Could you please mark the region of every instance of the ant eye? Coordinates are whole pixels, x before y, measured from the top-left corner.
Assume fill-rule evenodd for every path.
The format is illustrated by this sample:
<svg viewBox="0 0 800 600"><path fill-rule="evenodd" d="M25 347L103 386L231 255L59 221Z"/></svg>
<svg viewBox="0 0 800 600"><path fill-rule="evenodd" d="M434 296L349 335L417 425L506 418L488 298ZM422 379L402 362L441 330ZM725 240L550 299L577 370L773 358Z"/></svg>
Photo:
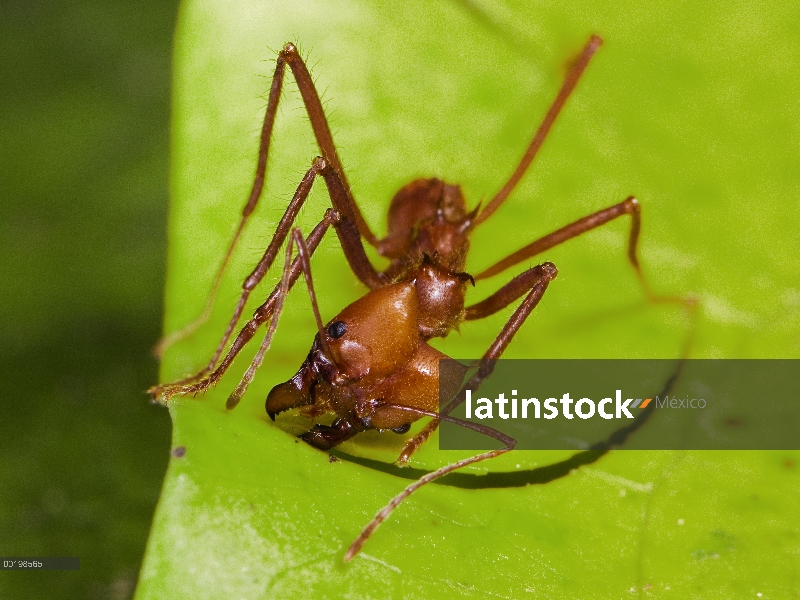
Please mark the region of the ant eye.
<svg viewBox="0 0 800 600"><path fill-rule="evenodd" d="M327 331L330 336L334 339L338 339L342 337L347 331L347 327L345 323L341 321L336 321L328 326Z"/></svg>

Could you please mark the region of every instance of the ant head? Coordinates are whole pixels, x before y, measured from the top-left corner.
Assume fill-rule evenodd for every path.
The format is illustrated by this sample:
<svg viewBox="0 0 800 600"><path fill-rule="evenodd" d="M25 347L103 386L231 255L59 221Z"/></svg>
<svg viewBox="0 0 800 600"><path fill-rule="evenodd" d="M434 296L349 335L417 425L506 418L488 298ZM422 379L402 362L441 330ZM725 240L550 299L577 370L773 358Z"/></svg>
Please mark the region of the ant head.
<svg viewBox="0 0 800 600"><path fill-rule="evenodd" d="M288 381L274 387L267 396L266 411L271 418L284 410L314 404L317 385L320 380L334 386L344 386L353 381L367 382L386 378L406 364L415 353L419 344L417 295L413 283L403 282L376 289L351 304L327 324L317 336L307 357L296 374Z"/></svg>
<svg viewBox="0 0 800 600"><path fill-rule="evenodd" d="M328 358L338 371L335 383L367 378L384 378L408 361L416 350L419 340L417 329L418 310L416 293L412 283L403 282L376 289L348 306L329 322L324 331L325 341L329 354Z"/></svg>

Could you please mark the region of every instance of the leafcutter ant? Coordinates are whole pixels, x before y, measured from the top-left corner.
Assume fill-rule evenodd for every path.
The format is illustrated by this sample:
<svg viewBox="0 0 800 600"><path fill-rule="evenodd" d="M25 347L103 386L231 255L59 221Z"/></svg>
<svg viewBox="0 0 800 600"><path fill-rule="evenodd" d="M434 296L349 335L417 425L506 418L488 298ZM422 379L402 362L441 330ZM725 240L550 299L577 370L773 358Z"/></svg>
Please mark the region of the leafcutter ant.
<svg viewBox="0 0 800 600"><path fill-rule="evenodd" d="M489 202L469 210L459 186L436 179L416 179L399 190L389 204L387 236L378 239L364 220L341 165L322 106L308 70L294 44L286 44L278 56L261 135L258 163L254 183L235 235L222 262L204 312L194 323L162 340L159 351L191 333L208 318L219 283L244 228L263 191L271 137L287 64L293 73L320 150L296 190L262 258L243 283L241 295L227 327L208 365L192 377L151 388L152 396L166 403L175 394L196 394L217 383L239 353L262 325L269 324L261 347L225 406L232 410L244 394L271 343L286 296L302 273L306 281L318 330L309 353L293 378L272 388L265 405L269 417L292 408L307 407L315 414L334 413L337 419L330 426L317 424L300 438L324 451L366 430L376 429L405 434L413 422L427 416L432 420L405 444L397 462L404 464L444 420L452 420L500 440L502 447L441 467L408 486L374 517L348 550L344 558L349 561L392 510L418 488L454 470L506 453L514 448L515 440L491 429L455 419L447 414L463 400L467 389L475 390L490 373L492 361L500 357L558 273L549 261L524 270L483 301L465 306L467 287L521 263L553 247L626 214L631 216L628 257L650 300L670 300L652 295L642 276L636 252L640 228L640 205L633 196L574 222L532 242L474 276L465 271L471 233L504 203L526 172L602 40L594 34L572 64L559 91L513 174ZM441 382L452 387L452 401L439 412L439 360L448 357L428 344L433 337L443 337L462 323L495 314L521 298L521 302L484 355L478 370L463 388L459 382ZM329 228L333 227L352 272L370 290L326 323L319 314L309 261ZM238 334L223 356L249 297L273 263L288 237L282 279ZM333 205L306 238L293 224L318 175L323 178ZM364 240L390 261L385 271L376 270L365 253Z"/></svg>

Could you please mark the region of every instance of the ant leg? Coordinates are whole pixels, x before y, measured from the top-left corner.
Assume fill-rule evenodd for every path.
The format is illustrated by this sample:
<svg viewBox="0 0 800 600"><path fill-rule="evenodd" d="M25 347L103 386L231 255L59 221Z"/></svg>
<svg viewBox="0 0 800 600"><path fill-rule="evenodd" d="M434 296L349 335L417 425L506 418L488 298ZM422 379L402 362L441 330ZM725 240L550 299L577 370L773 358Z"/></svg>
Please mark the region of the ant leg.
<svg viewBox="0 0 800 600"><path fill-rule="evenodd" d="M252 338L260 326L271 319L275 310L279 298L281 282L270 294L265 302L254 311L254 316L247 322L235 339L227 354L219 365L210 375L191 385L185 385L181 382L156 386L148 390L154 399L160 398L165 404L172 395L202 392L212 385L216 384L232 363L234 358ZM324 217L311 233L306 241L307 247L307 256L311 256L319 245L331 225L336 226L340 221L340 214L333 209L327 209ZM288 289L291 289L299 277L302 270L301 257L297 257L292 264L288 276Z"/></svg>
<svg viewBox="0 0 800 600"><path fill-rule="evenodd" d="M299 228L295 228L292 232L292 237L286 249L286 255L282 279L278 289L275 304L268 331L262 344L253 360L237 386L226 401L226 407L229 411L237 406L253 378L258 367L262 364L264 355L269 348L281 314L283 309L285 298L288 293L291 270L291 258L293 245L297 245L298 251L298 258L307 286L319 334L320 342L327 354L328 350L324 337L324 327L319 310L314 289L309 260L310 252Z"/></svg>
<svg viewBox="0 0 800 600"><path fill-rule="evenodd" d="M349 547L344 557L344 561L348 562L358 554L364 544L379 526L394 510L401 503L419 488L451 472L469 465L499 456L514 449L517 443L515 439L487 426L452 417L446 414L431 412L404 405L385 403L380 405L399 409L434 418L432 422L438 424L440 420L448 421L468 428L491 437L504 444L504 448L493 450L470 457L442 467L425 475L407 487L390 501L384 508L380 510ZM474 377L462 391L460 395L465 393L466 389L472 389Z"/></svg>
<svg viewBox="0 0 800 600"><path fill-rule="evenodd" d="M226 409L233 409L239 402L253 378L258 367L262 364L264 356L271 344L289 289L289 278L292 261L292 247L296 237L293 235L286 249L283 273L277 292L275 304L266 335L254 358L235 389L226 401ZM299 232L296 228L292 234ZM301 260L301 266L305 266Z"/></svg>
<svg viewBox="0 0 800 600"><path fill-rule="evenodd" d="M641 207L635 197L631 196L622 202L582 218L529 244L476 275L475 280L486 279L566 241L605 224L622 215L629 214L632 218L627 251L628 259L636 273L648 299L654 302L676 302L689 307L694 306L694 299L675 296L661 296L652 291L643 275L637 253L638 242L641 226ZM478 316L471 318L482 318Z"/></svg>
<svg viewBox="0 0 800 600"><path fill-rule="evenodd" d="M464 320L474 320L487 317L501 310L528 292L543 278L546 269L550 262L529 269L517 276L483 301L466 307L464 316Z"/></svg>
<svg viewBox="0 0 800 600"><path fill-rule="evenodd" d="M329 426L315 424L313 428L299 437L301 439L312 446L321 450L328 450L337 445L355 436L362 430L354 426L347 418L338 418Z"/></svg>
<svg viewBox="0 0 800 600"><path fill-rule="evenodd" d="M285 67L288 63L299 89L321 153L326 162L331 166L341 180L346 204L338 208L355 223L358 233L374 246L378 244L376 236L372 233L354 199L337 153L322 105L310 74L295 45L288 42L279 54L270 89L268 103L262 127L256 172L250 194L242 212L239 224L212 284L211 291L201 314L193 321L181 329L162 338L153 350L159 358L171 345L189 336L208 320L224 273L250 216L255 209L263 191L272 133L283 86ZM204 372L213 368L213 363Z"/></svg>
<svg viewBox="0 0 800 600"><path fill-rule="evenodd" d="M325 180L335 210L328 209L325 218L310 235L308 240L309 256L314 250L325 231L319 233L319 238L314 237L324 224L324 231L330 224L334 227L346 258L353 272L367 285L373 289L384 285L389 282L383 275L375 270L367 257L356 227L339 209L345 190L337 174L322 158L317 157L312 166ZM174 394L197 393L206 389L219 380L243 346L253 337L259 326L271 318L277 301L278 289L275 288L265 303L255 311L255 315L242 329L233 343L226 356L219 365L211 374L194 384L184 386L181 382L151 388L150 393L156 398L161 396L165 402ZM299 276L301 269L302 254L291 267L290 288ZM226 330L226 336L218 348L220 354L230 334ZM196 377L184 381L196 381ZM231 331L234 325L228 325ZM238 320L238 315L233 316Z"/></svg>
<svg viewBox="0 0 800 600"><path fill-rule="evenodd" d="M592 57L602 43L602 38L596 35L592 35L586 44L581 53L572 65L556 97L535 134L523 157L510 178L501 189L475 218L471 225L471 229L488 219L508 197L522 178L537 154L556 119L589 63Z"/></svg>
<svg viewBox="0 0 800 600"><path fill-rule="evenodd" d="M484 302L487 302L496 296L506 302L495 310L499 310L507 305L528 290L528 294L512 315L497 337L487 350L481 360L477 371L454 399L440 411L440 415L446 415L463 402L467 389L476 390L485 378L491 374L494 368L494 361L500 357L514 336L541 299L549 284L557 275L557 268L551 263L543 263L525 272ZM434 420L418 434L407 442L396 462L402 465L407 463L411 456L438 427L438 421Z"/></svg>
<svg viewBox="0 0 800 600"><path fill-rule="evenodd" d="M418 433L406 442L396 462L397 465L401 466L405 466L409 463L410 458L427 440L438 428L439 422L438 420L432 420Z"/></svg>
<svg viewBox="0 0 800 600"><path fill-rule="evenodd" d="M346 190L337 172L322 157L317 157L303 178L277 227L274 235L263 256L249 276L243 281L241 294L229 323L211 359L205 368L194 375L163 386L152 388L159 394L159 389L183 385L200 379L213 370L237 324L252 291L258 285L270 268L300 209L306 200L317 176L321 175L325 181L332 203L337 210L338 218L332 223L336 230L346 258L354 274L371 289L385 285L388 281L383 275L374 269L367 256L357 230L352 221L346 217L348 208Z"/></svg>
<svg viewBox="0 0 800 600"><path fill-rule="evenodd" d="M316 160L302 179L294 195L286 209L264 254L257 264L254 270L247 276L242 285L242 292L226 329L208 365L194 375L173 383L178 384L190 382L202 377L213 369L230 337L238 321L252 291L260 282L271 266L296 217L309 194L319 169ZM160 344L172 343L192 332L184 329L163 339ZM194 329L207 319L203 318L195 321L192 325ZM230 249L225 259L226 264L230 255ZM211 305L207 304L206 308L210 311ZM172 341L172 336L180 336ZM218 286L218 279L214 285ZM208 300L213 300L213 295Z"/></svg>
<svg viewBox="0 0 800 600"><path fill-rule="evenodd" d="M351 210L352 204L348 202L349 192L345 183L342 179L340 173L322 158L316 158L315 163L319 165L319 173L324 179L333 206L341 214L341 219L335 226L345 256L352 271L361 282L371 289L382 287L391 282L386 276L375 269L367 256Z"/></svg>
<svg viewBox="0 0 800 600"><path fill-rule="evenodd" d="M280 90L284 69L284 64L288 64L291 69L305 106L314 134L323 157L334 170L343 184L344 192L347 199L347 209L342 212L351 218L355 224L359 235L377 248L378 240L367 224L355 201L336 150L328 123L318 94L310 74L295 45L288 42L279 54L270 96L270 106L274 102L276 109L280 94ZM262 133L262 146L264 142L264 133ZM272 121L275 116L273 108ZM344 207L337 207L340 211ZM267 133L267 145L269 132Z"/></svg>
<svg viewBox="0 0 800 600"><path fill-rule="evenodd" d="M230 366L236 356L251 339L262 324L271 319L278 300L279 288L275 287L263 305L257 308L252 319L247 322L235 339L225 357L211 374L192 384L169 384L153 387L149 391L154 398L161 398L165 404L174 394L198 393L217 383ZM324 218L311 233L307 241L308 250L307 257L312 255L330 225L334 227L343 250L353 271L359 276L373 274L375 287L383 285L383 276L374 270L367 257L354 224L343 216L338 210L328 208ZM341 194L342 188L336 173L326 165L324 159L318 158L314 161L324 178L332 195L333 204L337 203L337 194ZM289 277L289 289L293 286L302 271L303 255L297 257L292 265Z"/></svg>

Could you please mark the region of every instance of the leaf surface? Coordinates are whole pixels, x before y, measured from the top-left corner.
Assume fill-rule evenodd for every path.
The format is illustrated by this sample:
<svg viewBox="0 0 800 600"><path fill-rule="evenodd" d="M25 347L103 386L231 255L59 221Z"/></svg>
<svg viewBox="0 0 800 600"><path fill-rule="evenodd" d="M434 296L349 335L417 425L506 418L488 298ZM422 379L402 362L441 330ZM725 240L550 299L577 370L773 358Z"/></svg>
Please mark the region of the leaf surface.
<svg viewBox="0 0 800 600"><path fill-rule="evenodd" d="M561 83L566 67L592 32L606 38L526 178L501 210L475 233L468 268L475 273L548 231L635 194L643 204L642 263L654 288L667 293L693 293L702 301L691 356L734 358L798 356L797 185L797 14L778 2L747 4L746 20L738 7L722 2L699 9L676 4L424 2L410 5L355 1L297 3L191 0L182 5L175 50L171 219L165 331L174 331L198 316L249 191L275 54L287 40L297 42L315 77L353 190L373 230L384 232L388 200L400 186L417 177L435 176L461 184L470 205L489 198L511 173ZM664 597L791 597L798 594L798 452L613 452L558 479L522 487L481 489L480 475L488 471L531 471L569 458L566 452L515 452L469 470L471 485L427 485L399 508L347 566L341 561L344 551L371 517L416 474L462 457L427 444L406 472L340 460L307 446L267 419L263 406L268 389L292 376L307 353L316 329L303 283L291 293L271 351L239 408L227 413L223 404L257 349L245 350L216 389L201 397L172 400L173 447L186 450L170 464L137 589L137 598L433 597L570 598ZM511 357L675 357L691 329L679 309L647 304L624 254L629 223L620 220L542 255L560 268L558 278L505 355ZM291 75L287 75L264 196L244 235L207 325L167 353L161 375L165 382L195 371L206 363L233 309L239 285L260 256L298 182L318 151ZM349 269L333 236L315 254L312 266L324 320L364 293ZM511 313L507 311L438 341L436 346L459 359L480 357ZM391 464L403 441L396 434L370 432L343 446L341 452ZM319 183L297 222L307 235L329 204ZM482 300L516 272L481 283L470 298ZM276 268L253 296L262 300L280 276Z"/></svg>

